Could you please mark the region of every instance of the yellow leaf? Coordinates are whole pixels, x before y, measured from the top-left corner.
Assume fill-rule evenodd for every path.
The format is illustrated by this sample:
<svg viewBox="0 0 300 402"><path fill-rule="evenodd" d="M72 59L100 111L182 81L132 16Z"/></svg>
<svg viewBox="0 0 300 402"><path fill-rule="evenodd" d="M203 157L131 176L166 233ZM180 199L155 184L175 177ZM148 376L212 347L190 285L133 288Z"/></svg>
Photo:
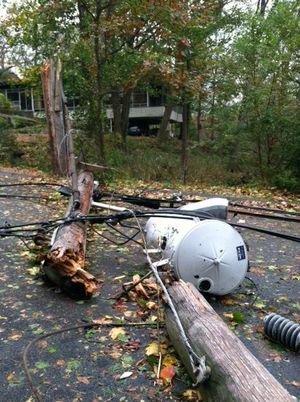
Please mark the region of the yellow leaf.
<svg viewBox="0 0 300 402"><path fill-rule="evenodd" d="M151 343L146 347L145 352L145 354L148 356L154 355L157 356L159 355L159 346L157 342L156 341Z"/></svg>
<svg viewBox="0 0 300 402"><path fill-rule="evenodd" d="M129 317L131 317L136 316L136 312L132 311L125 311L124 314L124 316L128 318Z"/></svg>
<svg viewBox="0 0 300 402"><path fill-rule="evenodd" d="M22 251L24 252L20 253L20 256L23 256L21 257L25 256L29 256L30 254L30 252L28 251Z"/></svg>
<svg viewBox="0 0 300 402"><path fill-rule="evenodd" d="M12 372L8 374L7 377L6 376L8 382L10 382L15 379L15 372Z"/></svg>
<svg viewBox="0 0 300 402"><path fill-rule="evenodd" d="M109 334L113 340L116 340L120 335L124 335L126 334L124 328L122 327L115 327L117 328L112 328L110 332L109 333Z"/></svg>
<svg viewBox="0 0 300 402"><path fill-rule="evenodd" d="M167 345L163 343L160 343L160 346L157 341L154 341L147 346L145 350L145 354L148 356L154 355L155 356L159 356L159 352L161 352L163 355L166 354L167 350Z"/></svg>
<svg viewBox="0 0 300 402"><path fill-rule="evenodd" d="M151 301L150 301L146 303L147 308L151 310L156 310L157 308L157 304L155 302Z"/></svg>
<svg viewBox="0 0 300 402"><path fill-rule="evenodd" d="M10 340L14 340L15 341L19 340L22 336L22 334L14 334L16 335L12 335L7 338Z"/></svg>
<svg viewBox="0 0 300 402"><path fill-rule="evenodd" d="M168 366L174 366L178 365L178 361L175 356L169 355L168 355L164 357L162 361L162 365L167 367Z"/></svg>
<svg viewBox="0 0 300 402"><path fill-rule="evenodd" d="M233 313L223 313L223 316L232 320L233 318Z"/></svg>
<svg viewBox="0 0 300 402"><path fill-rule="evenodd" d="M222 304L227 305L227 306L232 305L234 304L234 300L231 298L227 298L223 300L222 303Z"/></svg>
<svg viewBox="0 0 300 402"><path fill-rule="evenodd" d="M196 401L200 402L204 400L203 399L201 395L199 390L189 389L183 393L185 400L192 401Z"/></svg>

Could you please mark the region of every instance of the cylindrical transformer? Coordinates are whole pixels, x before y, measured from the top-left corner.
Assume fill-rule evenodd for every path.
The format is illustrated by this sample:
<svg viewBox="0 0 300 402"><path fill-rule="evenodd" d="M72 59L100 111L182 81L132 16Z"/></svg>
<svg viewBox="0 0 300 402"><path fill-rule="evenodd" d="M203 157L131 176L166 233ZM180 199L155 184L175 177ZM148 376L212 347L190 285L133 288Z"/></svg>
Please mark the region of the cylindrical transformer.
<svg viewBox="0 0 300 402"><path fill-rule="evenodd" d="M190 220L171 218L164 218L156 217L149 219L145 227L147 246L161 249L163 258L168 258L176 276L186 281L193 283L196 288L200 291L218 295L224 295L229 293L235 289L243 280L246 274L248 267L248 260L246 246L240 234L226 222L214 219L200 220Z"/></svg>

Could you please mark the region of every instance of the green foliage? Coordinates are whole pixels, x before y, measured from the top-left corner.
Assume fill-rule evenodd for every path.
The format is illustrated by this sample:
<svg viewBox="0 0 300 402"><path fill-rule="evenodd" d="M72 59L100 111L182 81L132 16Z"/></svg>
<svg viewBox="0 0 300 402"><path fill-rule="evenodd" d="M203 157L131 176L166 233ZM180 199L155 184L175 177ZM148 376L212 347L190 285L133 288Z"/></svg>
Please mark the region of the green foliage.
<svg viewBox="0 0 300 402"><path fill-rule="evenodd" d="M191 105L193 114L200 114L206 131L199 145L191 150L188 165L189 180L228 180L232 185L256 180L297 191L300 176L299 99L299 67L298 52L300 40L298 0L273 2L269 10L257 11L253 8L224 7L224 2L218 1L193 2L186 0L163 2L145 0L105 1L106 7L101 7L102 1L88 0L75 2L70 0L27 0L11 8L8 19L2 23L0 34L6 37L13 50L20 68L25 68L26 78L32 82L38 82L39 68L46 58L59 54L63 62L66 94L79 96L81 105L80 118L81 135L76 140L85 159L98 163L105 156L107 163L115 169L105 174L126 178L134 177L149 180L181 180L179 149L178 140L172 140L157 149L149 146L149 138L138 142L128 138L128 152L122 151L119 143L104 135L107 128L106 105L110 93L119 93L119 110L125 109L125 97L133 88L146 86L153 82L166 87L168 99L176 103L182 102ZM192 123L190 135L193 140L197 138L197 125ZM108 153L104 155L104 143Z"/></svg>
<svg viewBox="0 0 300 402"><path fill-rule="evenodd" d="M297 45L300 41L300 35L298 27L298 7L296 1L277 1L273 6L269 13L263 16L248 12L243 17L241 27L230 48L224 47L215 59L214 68L208 81L212 94L204 100L204 107L207 114L208 133L215 143L215 149L219 156L223 156L229 170L244 172L243 177L251 175L263 182L294 190L298 189L300 151L299 144L299 90L295 75L299 68L296 55Z"/></svg>
<svg viewBox="0 0 300 402"><path fill-rule="evenodd" d="M10 113L12 110L12 106L11 104L4 94L0 93L0 113Z"/></svg>

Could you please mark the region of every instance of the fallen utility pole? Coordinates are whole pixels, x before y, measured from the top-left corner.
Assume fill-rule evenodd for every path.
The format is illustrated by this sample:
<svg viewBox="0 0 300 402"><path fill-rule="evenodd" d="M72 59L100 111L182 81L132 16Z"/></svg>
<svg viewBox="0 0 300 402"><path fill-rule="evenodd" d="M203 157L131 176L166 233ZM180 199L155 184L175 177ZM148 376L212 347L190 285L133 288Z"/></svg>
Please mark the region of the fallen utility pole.
<svg viewBox="0 0 300 402"><path fill-rule="evenodd" d="M53 282L57 284L60 288L71 296L77 299L88 298L92 296L96 290L97 282L96 278L84 269L86 245L86 223L82 221L68 223L67 220L57 231L53 244L49 253L46 257L43 266L44 271L47 277ZM93 174L89 172L82 172L78 178L78 189L80 196L79 200L81 205L75 210L73 196L71 197L66 217L76 218L82 215L87 215L90 209L93 190Z"/></svg>
<svg viewBox="0 0 300 402"><path fill-rule="evenodd" d="M204 401L209 402L292 402L296 400L284 388L252 354L227 326L205 299L193 286L180 280L168 288L169 293L174 304L191 346L197 354L206 356L206 364L211 368L211 375L204 383L200 384L200 390ZM195 379L186 347L176 323L171 308L166 309L166 324L168 333L175 348L186 367L191 377Z"/></svg>

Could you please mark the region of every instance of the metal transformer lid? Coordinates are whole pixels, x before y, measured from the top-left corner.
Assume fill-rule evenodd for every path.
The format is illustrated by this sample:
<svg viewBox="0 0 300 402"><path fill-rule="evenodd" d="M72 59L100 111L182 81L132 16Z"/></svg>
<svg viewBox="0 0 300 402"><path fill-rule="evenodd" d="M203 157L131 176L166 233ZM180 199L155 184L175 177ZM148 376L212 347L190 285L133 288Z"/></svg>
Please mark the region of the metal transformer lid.
<svg viewBox="0 0 300 402"><path fill-rule="evenodd" d="M172 261L175 272L178 277L190 282L196 286L198 290L218 295L223 295L229 293L237 287L243 280L246 274L248 266L247 250L244 242L240 234L228 224L224 222L216 220L206 220L200 222L189 230L177 245Z"/></svg>

